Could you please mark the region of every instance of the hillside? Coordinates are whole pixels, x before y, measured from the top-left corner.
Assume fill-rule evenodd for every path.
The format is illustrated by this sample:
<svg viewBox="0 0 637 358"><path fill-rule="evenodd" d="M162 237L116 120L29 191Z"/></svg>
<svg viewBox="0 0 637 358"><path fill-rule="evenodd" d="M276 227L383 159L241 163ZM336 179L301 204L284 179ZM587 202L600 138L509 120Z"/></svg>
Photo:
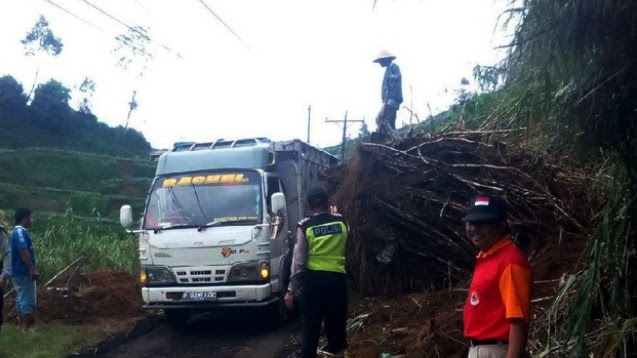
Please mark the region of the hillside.
<svg viewBox="0 0 637 358"><path fill-rule="evenodd" d="M28 207L39 213L62 214L71 208L75 215L82 217L103 217L111 219L117 219L119 207L124 204L131 204L137 213L143 209L144 199L154 173L154 164L148 160L133 158L120 158L97 154L93 154L74 151L29 148L17 150L0 150L0 157L0 209L10 212L17 207Z"/></svg>
<svg viewBox="0 0 637 358"><path fill-rule="evenodd" d="M30 102L21 84L10 76L2 76L0 80L0 126L3 134L0 138L0 210L5 210L9 215L16 207L28 207L37 212L39 218L62 215L70 213L80 218L116 219L121 204L129 203L138 211L142 211L145 195L154 172L154 165L146 158L152 148L141 133L121 126L111 128L91 113L89 104L85 101L78 111L70 107L70 90L59 82L52 80L38 85ZM39 220L38 227L45 228L47 220Z"/></svg>

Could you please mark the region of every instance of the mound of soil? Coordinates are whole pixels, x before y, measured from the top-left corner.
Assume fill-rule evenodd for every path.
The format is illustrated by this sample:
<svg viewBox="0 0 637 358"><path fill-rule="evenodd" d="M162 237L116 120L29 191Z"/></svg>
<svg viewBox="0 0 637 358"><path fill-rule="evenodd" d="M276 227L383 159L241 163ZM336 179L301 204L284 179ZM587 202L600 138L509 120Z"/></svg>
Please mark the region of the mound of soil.
<svg viewBox="0 0 637 358"><path fill-rule="evenodd" d="M397 355L403 358L448 357L466 357L468 347L463 334L462 311L470 283L466 282L449 290L445 289L432 292L411 293L391 298L363 298L354 296L350 303L350 323L348 356L356 358L380 357L382 353ZM532 351L536 350L545 339L545 332L541 329L547 309L551 305L551 300L561 282L561 277L566 273L572 273L577 270L583 242L579 241L563 242L551 241L530 258L534 273L534 279L532 303L532 318L528 349Z"/></svg>
<svg viewBox="0 0 637 358"><path fill-rule="evenodd" d="M467 294L461 290L453 290L430 293L417 293L400 296L394 299L386 299L372 298L358 299L350 306L351 316L355 319L360 316L362 320L359 328L350 330L348 354L351 357L379 357L384 353L406 357L459 357L466 356L466 343L462 336L462 306Z"/></svg>
<svg viewBox="0 0 637 358"><path fill-rule="evenodd" d="M83 274L78 274L59 278L48 287L38 287L38 302L36 314L36 319L43 322L63 322L69 324L81 324L92 323L104 320L126 320L143 316L147 314L141 307L143 303L138 285L135 278L130 274L122 272L109 270ZM17 318L13 309L13 295L7 301L5 311L10 319L16 320Z"/></svg>

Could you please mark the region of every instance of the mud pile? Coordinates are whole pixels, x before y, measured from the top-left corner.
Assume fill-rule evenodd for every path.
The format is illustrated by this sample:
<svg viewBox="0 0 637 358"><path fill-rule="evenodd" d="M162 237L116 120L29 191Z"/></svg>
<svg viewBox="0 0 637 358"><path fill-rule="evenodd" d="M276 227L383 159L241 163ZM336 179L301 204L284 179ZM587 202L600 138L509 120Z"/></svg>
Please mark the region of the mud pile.
<svg viewBox="0 0 637 358"><path fill-rule="evenodd" d="M70 324L82 324L114 319L122 320L144 316L146 312L141 309L143 303L141 297L140 290L134 277L127 273L108 270L85 274L77 274L59 278L48 287L38 287L38 305L36 313L36 319L43 322L60 321ZM11 295L5 309L11 319L16 319L13 309L13 295Z"/></svg>
<svg viewBox="0 0 637 358"><path fill-rule="evenodd" d="M472 198L478 195L501 196L508 203L511 228L514 239L530 258L543 257L534 268L536 280L556 275L556 266L567 256L577 256L579 251L570 248L580 246L593 221L591 209L598 207L597 198L590 192L591 182L585 172L566 162L550 161L540 153L523 151L492 134L465 132L430 138L422 136L408 139L392 147L369 143L360 145L353 159L330 178L335 202L350 224L352 231L348 261L349 273L363 295L389 295L448 287L466 281L473 267L476 250L466 237L461 219ZM569 262L575 261L576 257L568 257Z"/></svg>

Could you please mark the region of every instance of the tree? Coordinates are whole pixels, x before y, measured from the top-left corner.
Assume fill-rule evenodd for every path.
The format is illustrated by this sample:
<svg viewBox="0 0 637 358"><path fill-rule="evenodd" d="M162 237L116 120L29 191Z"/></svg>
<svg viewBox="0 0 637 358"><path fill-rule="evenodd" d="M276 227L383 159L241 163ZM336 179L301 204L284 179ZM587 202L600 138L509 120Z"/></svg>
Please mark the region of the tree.
<svg viewBox="0 0 637 358"><path fill-rule="evenodd" d="M90 106L91 106L91 101L95 91L95 82L91 79L86 77L79 86L75 86L75 90L80 93L78 95L79 98L77 104L78 110L80 113L84 113L88 114L92 113Z"/></svg>
<svg viewBox="0 0 637 358"><path fill-rule="evenodd" d="M52 79L46 83L38 85L35 91L33 100L31 106L36 116L36 122L40 124L54 132L59 133L66 132L70 129L72 109L68 105L70 98L70 90L59 82Z"/></svg>
<svg viewBox="0 0 637 358"><path fill-rule="evenodd" d="M60 38L56 37L49 27L49 22L41 15L34 26L21 41L25 50L25 56L35 56L42 53L52 56L56 56L60 54L63 48L63 44ZM40 66L38 65L35 75L32 87L27 97L30 100L37 83Z"/></svg>
<svg viewBox="0 0 637 358"><path fill-rule="evenodd" d="M0 78L0 109L9 112L16 112L26 108L27 99L24 93L22 85L11 76L7 75Z"/></svg>
<svg viewBox="0 0 637 358"><path fill-rule="evenodd" d="M127 33L116 36L117 46L112 52L118 56L117 62L117 66L124 70L131 71L137 79L142 77L149 64L153 59L153 55L147 49L150 42L150 38L147 34L148 32L146 28L140 26L136 26L130 29ZM134 88L129 104L129 109L124 128L127 130L132 113L138 108L138 103L136 99L137 92Z"/></svg>
<svg viewBox="0 0 637 358"><path fill-rule="evenodd" d="M25 49L25 54L28 56L33 56L40 52L44 52L52 56L56 56L61 53L63 46L61 39L55 36L49 27L49 23L42 14L34 26L21 41Z"/></svg>

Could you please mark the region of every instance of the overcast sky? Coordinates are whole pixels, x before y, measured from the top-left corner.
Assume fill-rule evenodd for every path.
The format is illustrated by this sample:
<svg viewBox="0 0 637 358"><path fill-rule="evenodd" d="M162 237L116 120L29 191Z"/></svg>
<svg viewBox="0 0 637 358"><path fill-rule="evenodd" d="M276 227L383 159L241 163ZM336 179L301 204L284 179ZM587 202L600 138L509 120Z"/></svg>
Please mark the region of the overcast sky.
<svg viewBox="0 0 637 358"><path fill-rule="evenodd" d="M124 125L132 91L137 90L138 109L131 117L130 126L141 130L155 148L164 148L179 140L209 141L219 138L238 138L264 136L274 139L307 138L307 106L312 105L312 143L324 146L338 143L342 133L337 125L324 123L325 118L341 119L347 109L350 119L365 118L371 129L380 105L380 87L384 70L371 61L381 48L394 52L402 72L405 103L424 119L429 113L428 102L434 113L451 104L464 76L472 81L471 72L475 64L492 65L503 55L494 48L505 43L506 37L496 29L497 20L507 2L503 0L379 0L372 12L372 0L204 0L245 42L240 41L206 10L199 0L87 0L128 24L147 27L154 42L169 47L173 53L155 44L148 48L154 57L141 78L135 72L118 69L113 49L117 46L114 36L126 32L126 28L81 0L50 0L81 18L77 19L43 0L0 0L0 75L10 74L18 79L28 92L32 84L36 70L40 65L40 83L54 77L71 89L88 76L97 83L92 108L99 119L111 125ZM25 57L21 41L40 15L47 17L54 34L62 39L65 48L58 57ZM397 125L410 122L409 111L400 109ZM349 132L354 137L358 131L359 125L352 125Z"/></svg>

